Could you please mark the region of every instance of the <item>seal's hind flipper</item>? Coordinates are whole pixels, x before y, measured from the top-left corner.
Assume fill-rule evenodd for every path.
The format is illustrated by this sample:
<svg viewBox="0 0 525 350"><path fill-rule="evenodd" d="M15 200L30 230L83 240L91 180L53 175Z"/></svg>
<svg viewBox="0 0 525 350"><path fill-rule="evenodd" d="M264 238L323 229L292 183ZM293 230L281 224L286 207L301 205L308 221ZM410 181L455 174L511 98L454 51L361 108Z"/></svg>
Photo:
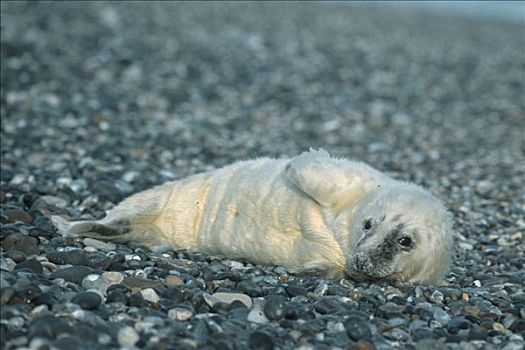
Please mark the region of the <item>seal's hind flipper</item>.
<svg viewBox="0 0 525 350"><path fill-rule="evenodd" d="M138 193L126 199L110 211L106 217L100 220L72 221L68 221L61 217L57 216L52 216L51 221L61 235L65 237L86 237L122 243L135 242L149 246L164 245L170 243L156 223L166 205L172 192L172 183L167 183L139 193Z"/></svg>
<svg viewBox="0 0 525 350"><path fill-rule="evenodd" d="M52 216L51 221L57 229L58 233L65 237L84 237L97 238L105 240L110 240L126 242L132 240L125 237L127 234L132 233L132 228L129 222L121 221L110 224L99 221L68 221L59 216Z"/></svg>
<svg viewBox="0 0 525 350"><path fill-rule="evenodd" d="M58 233L64 237L77 238L85 237L90 238L121 243L135 242L150 246L164 245L168 243L156 230L154 226L149 223L138 223L120 219L110 221L111 216L105 218L101 220L95 221L90 220L84 221L68 221L61 217L52 215L51 220L53 224L57 229Z"/></svg>

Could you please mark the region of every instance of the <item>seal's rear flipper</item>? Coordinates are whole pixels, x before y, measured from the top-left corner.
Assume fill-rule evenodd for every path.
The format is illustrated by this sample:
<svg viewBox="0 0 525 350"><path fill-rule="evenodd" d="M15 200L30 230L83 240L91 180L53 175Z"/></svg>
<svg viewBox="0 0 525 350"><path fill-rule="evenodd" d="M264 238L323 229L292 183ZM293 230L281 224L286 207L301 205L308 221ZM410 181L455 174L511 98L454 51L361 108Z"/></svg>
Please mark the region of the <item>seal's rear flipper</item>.
<svg viewBox="0 0 525 350"><path fill-rule="evenodd" d="M61 217L52 215L51 220L52 224L57 228L58 233L64 237L78 238L85 237L121 243L135 242L149 246L165 245L167 243L163 238L163 236L159 235L155 227L152 223L132 223L128 220L111 220L111 215L101 220L95 221L91 220L83 221L68 221Z"/></svg>
<svg viewBox="0 0 525 350"><path fill-rule="evenodd" d="M52 216L51 221L61 235L65 237L86 237L122 243L135 242L149 246L165 245L170 243L157 225L157 221L169 200L172 190L172 183L167 183L139 193L138 193L126 199L110 211L106 217L100 220L72 221L68 221L61 217L57 216Z"/></svg>
<svg viewBox="0 0 525 350"><path fill-rule="evenodd" d="M134 232L129 222L123 221L115 222L110 224L102 222L105 220L95 221L68 221L59 216L52 216L51 219L52 224L57 228L58 233L65 237L86 237L123 242L127 242L136 239L136 234L129 237L127 235Z"/></svg>

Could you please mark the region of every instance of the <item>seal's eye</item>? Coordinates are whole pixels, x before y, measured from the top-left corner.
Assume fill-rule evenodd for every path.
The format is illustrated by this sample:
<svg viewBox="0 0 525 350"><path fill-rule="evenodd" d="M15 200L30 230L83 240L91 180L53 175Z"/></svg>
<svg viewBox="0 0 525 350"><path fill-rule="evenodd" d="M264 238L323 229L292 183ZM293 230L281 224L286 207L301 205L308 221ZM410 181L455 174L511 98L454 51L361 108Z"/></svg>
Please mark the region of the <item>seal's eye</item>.
<svg viewBox="0 0 525 350"><path fill-rule="evenodd" d="M398 239L398 243L402 246L404 247L408 247L412 245L412 241L411 238L407 237L402 237Z"/></svg>
<svg viewBox="0 0 525 350"><path fill-rule="evenodd" d="M368 219L364 221L363 226L363 230L366 231L370 230L372 226L372 219Z"/></svg>

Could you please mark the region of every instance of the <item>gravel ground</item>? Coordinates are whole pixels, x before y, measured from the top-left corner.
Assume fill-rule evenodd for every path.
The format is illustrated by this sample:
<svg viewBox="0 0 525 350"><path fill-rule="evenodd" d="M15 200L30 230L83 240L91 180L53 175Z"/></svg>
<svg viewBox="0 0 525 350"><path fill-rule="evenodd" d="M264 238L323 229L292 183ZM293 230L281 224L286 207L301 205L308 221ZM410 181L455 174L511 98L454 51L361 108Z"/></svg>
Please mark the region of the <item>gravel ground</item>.
<svg viewBox="0 0 525 350"><path fill-rule="evenodd" d="M417 349L522 349L525 335L524 248L525 214L525 98L525 40L522 23L497 20L426 15L400 9L333 4L83 3L2 2L1 42L1 338L1 349L107 349L111 348L178 349L386 349L394 347ZM72 240L59 237L47 218L50 213L78 218L100 217L125 196L156 184L251 157L294 155L310 147L322 147L334 154L364 160L383 171L426 186L448 203L455 218L455 258L445 286L399 286L293 275L281 267L255 266L246 262L188 252L151 252L138 245L115 245L92 240Z"/></svg>

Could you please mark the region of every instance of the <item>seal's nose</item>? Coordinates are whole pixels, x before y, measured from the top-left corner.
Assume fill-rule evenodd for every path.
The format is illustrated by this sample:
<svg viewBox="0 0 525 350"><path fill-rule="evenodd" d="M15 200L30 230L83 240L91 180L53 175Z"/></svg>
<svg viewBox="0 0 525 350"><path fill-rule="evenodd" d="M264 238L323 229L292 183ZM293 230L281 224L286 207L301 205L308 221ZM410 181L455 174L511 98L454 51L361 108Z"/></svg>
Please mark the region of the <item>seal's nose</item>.
<svg viewBox="0 0 525 350"><path fill-rule="evenodd" d="M365 254L363 253L357 253L354 259L354 263L358 270L362 271L365 270L368 264L368 260Z"/></svg>

